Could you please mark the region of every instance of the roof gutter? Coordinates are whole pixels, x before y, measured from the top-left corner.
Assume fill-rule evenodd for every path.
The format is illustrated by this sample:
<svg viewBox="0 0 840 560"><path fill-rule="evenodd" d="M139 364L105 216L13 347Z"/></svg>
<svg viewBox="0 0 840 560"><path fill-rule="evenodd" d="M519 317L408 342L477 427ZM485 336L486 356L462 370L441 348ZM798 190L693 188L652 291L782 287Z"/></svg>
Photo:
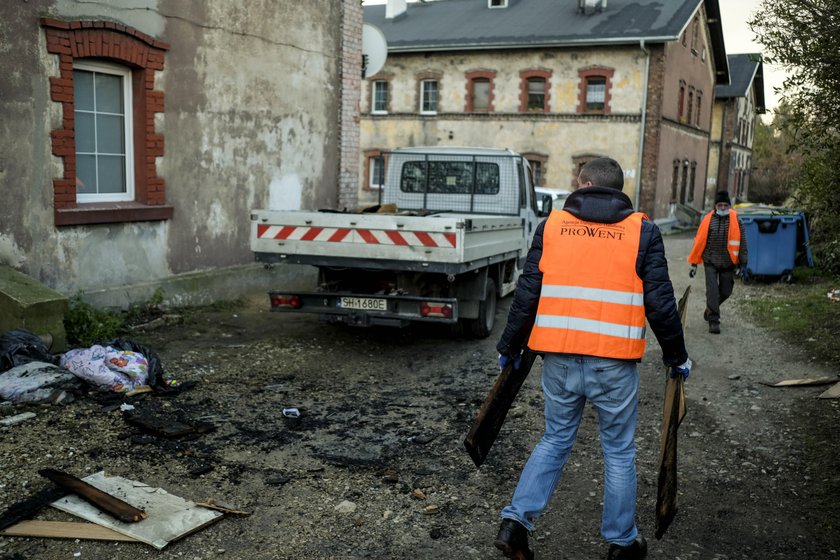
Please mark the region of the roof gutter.
<svg viewBox="0 0 840 560"><path fill-rule="evenodd" d="M437 51L470 50L503 49L528 49L535 48L568 47L615 45L633 45L638 42L645 43L659 43L670 42L678 40L679 36L660 36L658 37L647 37L629 38L625 37L609 39L603 39L595 41L589 40L577 40L557 42L542 42L520 43L513 44L509 43L477 43L421 45L414 45L401 47L389 42L388 53L432 52Z"/></svg>
<svg viewBox="0 0 840 560"><path fill-rule="evenodd" d="M639 145L636 186L634 200L634 207L638 212L640 201L640 194L642 183L643 160L645 140L646 124L646 112L648 92L649 71L651 51L645 47L645 39L639 39L639 47L645 54L645 64L643 82L643 95L641 109L641 115L639 139Z"/></svg>

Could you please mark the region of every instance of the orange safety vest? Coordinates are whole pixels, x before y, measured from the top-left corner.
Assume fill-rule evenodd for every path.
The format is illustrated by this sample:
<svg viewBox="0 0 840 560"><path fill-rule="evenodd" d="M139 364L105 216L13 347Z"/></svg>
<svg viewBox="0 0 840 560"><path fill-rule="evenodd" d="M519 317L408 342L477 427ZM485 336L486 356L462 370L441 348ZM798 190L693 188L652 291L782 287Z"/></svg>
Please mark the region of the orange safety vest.
<svg viewBox="0 0 840 560"><path fill-rule="evenodd" d="M693 247L687 259L690 264L699 264L703 262L702 255L706 246L712 214L715 212L713 211L706 214L699 226L695 238ZM741 240L741 236L737 213L730 209L729 217L728 240L727 249L733 264L737 265L739 261L739 256Z"/></svg>
<svg viewBox="0 0 840 560"><path fill-rule="evenodd" d="M619 223L609 224L583 221L564 210L554 210L550 215L544 227L542 256L539 265L543 278L535 325L532 330L528 345L534 351L578 354L618 359L641 359L645 349L645 316L643 283L636 270L643 215L636 212Z"/></svg>

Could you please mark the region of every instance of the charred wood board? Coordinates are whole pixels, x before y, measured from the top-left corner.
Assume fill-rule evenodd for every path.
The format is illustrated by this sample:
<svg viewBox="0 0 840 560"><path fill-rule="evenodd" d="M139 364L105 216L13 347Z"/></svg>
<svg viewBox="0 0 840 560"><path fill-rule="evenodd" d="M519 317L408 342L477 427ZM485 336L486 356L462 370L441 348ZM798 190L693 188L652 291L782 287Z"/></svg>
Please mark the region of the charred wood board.
<svg viewBox="0 0 840 560"><path fill-rule="evenodd" d="M526 349L522 356L519 369L515 368L513 359L508 363L498 376L480 409L464 441L465 446L476 467L480 467L486 458L500 431L509 410L524 381L529 373L536 356L534 352Z"/></svg>
<svg viewBox="0 0 840 560"><path fill-rule="evenodd" d="M0 531L19 522L30 518L47 505L69 494L68 490L61 488L50 487L42 490L22 501L15 503L0 515Z"/></svg>
<svg viewBox="0 0 840 560"><path fill-rule="evenodd" d="M105 492L74 476L54 469L41 469L39 473L61 487L77 495L95 507L111 515L120 521L127 523L133 523L146 518L146 514L143 510L136 508L128 503Z"/></svg>

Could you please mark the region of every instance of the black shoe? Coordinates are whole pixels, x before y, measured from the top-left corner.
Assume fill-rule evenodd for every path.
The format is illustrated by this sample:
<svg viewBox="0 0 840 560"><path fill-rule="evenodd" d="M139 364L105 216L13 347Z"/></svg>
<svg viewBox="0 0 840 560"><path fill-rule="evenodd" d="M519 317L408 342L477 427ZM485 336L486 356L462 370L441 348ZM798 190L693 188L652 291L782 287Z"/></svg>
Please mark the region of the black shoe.
<svg viewBox="0 0 840 560"><path fill-rule="evenodd" d="M719 334L721 333L720 324L719 322L710 322L709 325L709 332L713 334Z"/></svg>
<svg viewBox="0 0 840 560"><path fill-rule="evenodd" d="M615 544L611 544L608 553L607 560L643 560L647 555L647 542L640 533L630 545L622 546Z"/></svg>
<svg viewBox="0 0 840 560"><path fill-rule="evenodd" d="M528 533L526 528L519 522L511 519L503 519L497 536L494 542L495 547L503 552L506 557L518 560L533 560L534 556L532 551L528 548Z"/></svg>

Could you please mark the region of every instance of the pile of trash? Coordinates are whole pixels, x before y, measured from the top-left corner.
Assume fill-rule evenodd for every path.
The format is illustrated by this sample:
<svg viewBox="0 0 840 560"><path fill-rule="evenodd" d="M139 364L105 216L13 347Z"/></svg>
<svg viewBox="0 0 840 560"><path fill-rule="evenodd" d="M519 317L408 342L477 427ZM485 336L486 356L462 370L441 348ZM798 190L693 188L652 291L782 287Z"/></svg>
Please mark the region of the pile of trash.
<svg viewBox="0 0 840 560"><path fill-rule="evenodd" d="M98 391L129 394L142 391L172 392L178 387L177 381L167 378L159 358L151 349L127 339L119 338L87 348L72 349L63 354L51 354L47 341L25 329L19 328L0 335L0 401L8 401L16 403L64 403L71 402L89 387Z"/></svg>

